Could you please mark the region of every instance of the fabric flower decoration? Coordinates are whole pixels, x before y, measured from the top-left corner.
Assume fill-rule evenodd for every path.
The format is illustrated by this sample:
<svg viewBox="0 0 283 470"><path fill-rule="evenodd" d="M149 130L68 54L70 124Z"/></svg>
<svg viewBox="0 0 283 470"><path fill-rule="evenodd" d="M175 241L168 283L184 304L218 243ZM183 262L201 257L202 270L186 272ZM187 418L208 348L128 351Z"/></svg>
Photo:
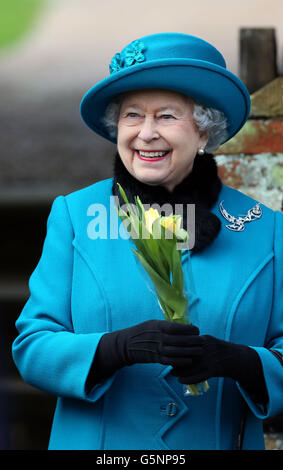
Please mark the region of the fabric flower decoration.
<svg viewBox="0 0 283 470"><path fill-rule="evenodd" d="M145 49L144 45L141 41L137 40L135 41L134 41L126 48L125 53L125 66L127 67L133 65L137 62L141 62L145 61L145 58L143 53L142 53Z"/></svg>
<svg viewBox="0 0 283 470"><path fill-rule="evenodd" d="M121 70L125 67L128 67L138 62L139 63L145 61L145 57L143 53L145 49L144 45L141 41L137 40L131 43L125 50L125 57L123 60L120 53L116 53L114 57L113 57L109 66L110 74L117 72Z"/></svg>
<svg viewBox="0 0 283 470"><path fill-rule="evenodd" d="M115 73L113 72L118 72L122 67L121 61L121 57L120 53L116 53L114 57L113 57L109 66L110 74Z"/></svg>

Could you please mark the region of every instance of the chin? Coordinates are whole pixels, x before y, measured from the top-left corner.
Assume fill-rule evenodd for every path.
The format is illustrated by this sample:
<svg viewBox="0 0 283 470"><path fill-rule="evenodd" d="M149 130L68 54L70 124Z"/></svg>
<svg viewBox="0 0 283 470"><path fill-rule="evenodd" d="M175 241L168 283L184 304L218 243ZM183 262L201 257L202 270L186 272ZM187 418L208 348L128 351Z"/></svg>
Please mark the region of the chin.
<svg viewBox="0 0 283 470"><path fill-rule="evenodd" d="M141 182L145 184L151 185L155 186L163 184L162 183L162 179L160 178L156 178L144 175L139 175L141 174L137 173L134 175L136 179L137 179Z"/></svg>

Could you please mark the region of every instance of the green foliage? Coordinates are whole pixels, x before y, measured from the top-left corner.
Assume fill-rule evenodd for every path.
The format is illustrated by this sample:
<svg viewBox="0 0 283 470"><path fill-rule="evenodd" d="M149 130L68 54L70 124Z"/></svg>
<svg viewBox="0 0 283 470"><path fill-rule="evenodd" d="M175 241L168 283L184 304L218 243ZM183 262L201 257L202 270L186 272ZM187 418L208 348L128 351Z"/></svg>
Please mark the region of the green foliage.
<svg viewBox="0 0 283 470"><path fill-rule="evenodd" d="M0 48L6 47L14 44L21 40L31 29L35 23L35 21L44 4L44 0L0 0Z"/></svg>

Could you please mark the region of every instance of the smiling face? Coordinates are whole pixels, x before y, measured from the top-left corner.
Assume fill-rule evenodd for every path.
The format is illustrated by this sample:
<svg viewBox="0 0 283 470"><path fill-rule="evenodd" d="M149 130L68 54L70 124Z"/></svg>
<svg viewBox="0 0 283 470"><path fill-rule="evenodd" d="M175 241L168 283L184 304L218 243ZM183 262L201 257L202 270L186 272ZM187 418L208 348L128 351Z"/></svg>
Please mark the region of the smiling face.
<svg viewBox="0 0 283 470"><path fill-rule="evenodd" d="M170 192L191 172L195 156L199 148L205 146L207 141L206 136L200 134L193 120L192 100L184 95L172 91L152 89L135 91L126 93L121 106L118 123L117 145L120 156L127 170L138 180L149 185L160 185L166 187Z"/></svg>

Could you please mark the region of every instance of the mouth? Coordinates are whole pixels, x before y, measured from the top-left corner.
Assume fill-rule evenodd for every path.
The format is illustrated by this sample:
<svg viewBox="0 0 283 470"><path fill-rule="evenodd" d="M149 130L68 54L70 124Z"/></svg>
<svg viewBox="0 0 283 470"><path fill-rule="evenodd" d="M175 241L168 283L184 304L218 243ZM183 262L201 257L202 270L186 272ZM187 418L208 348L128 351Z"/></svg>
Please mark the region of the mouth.
<svg viewBox="0 0 283 470"><path fill-rule="evenodd" d="M139 159L140 159L144 161L148 161L153 162L163 160L170 152L170 150L147 150L147 151L139 149L140 150L136 149L136 153Z"/></svg>

